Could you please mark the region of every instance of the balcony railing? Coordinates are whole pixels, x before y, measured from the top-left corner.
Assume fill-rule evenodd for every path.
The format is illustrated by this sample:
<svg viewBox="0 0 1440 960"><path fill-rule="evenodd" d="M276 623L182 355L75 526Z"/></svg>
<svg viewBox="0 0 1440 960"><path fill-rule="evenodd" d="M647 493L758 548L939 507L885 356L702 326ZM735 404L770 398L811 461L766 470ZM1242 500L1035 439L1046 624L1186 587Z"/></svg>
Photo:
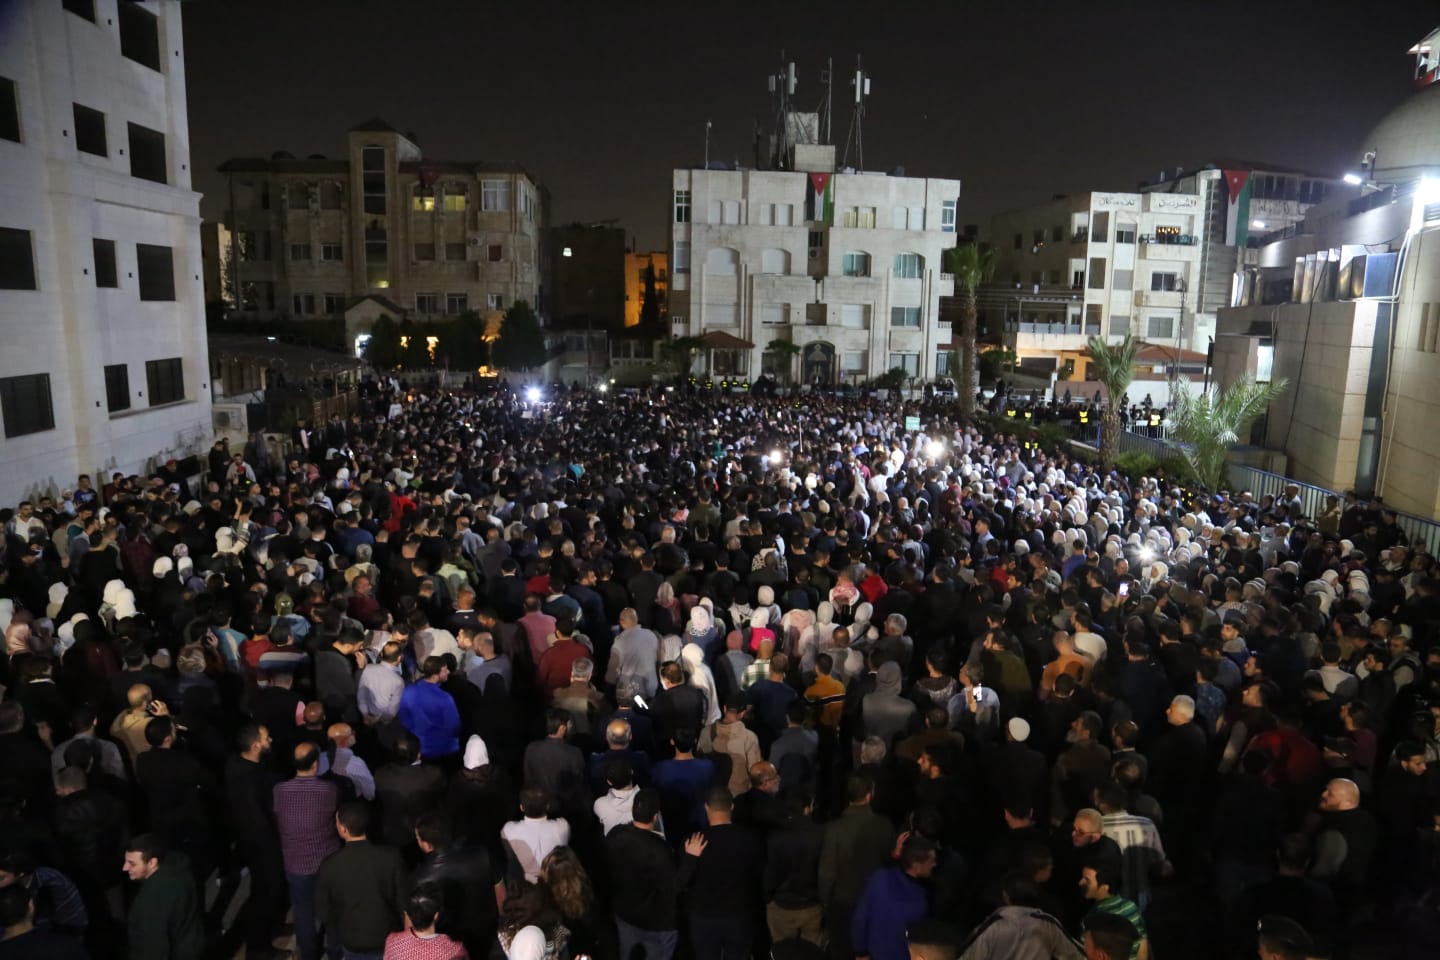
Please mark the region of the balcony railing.
<svg viewBox="0 0 1440 960"><path fill-rule="evenodd" d="M1193 246L1197 244L1198 238L1192 235L1144 235L1139 238L1141 242L1147 244Z"/></svg>
<svg viewBox="0 0 1440 960"><path fill-rule="evenodd" d="M1088 228L1074 231L1070 238L1070 242L1074 244L1079 244L1088 242Z"/></svg>

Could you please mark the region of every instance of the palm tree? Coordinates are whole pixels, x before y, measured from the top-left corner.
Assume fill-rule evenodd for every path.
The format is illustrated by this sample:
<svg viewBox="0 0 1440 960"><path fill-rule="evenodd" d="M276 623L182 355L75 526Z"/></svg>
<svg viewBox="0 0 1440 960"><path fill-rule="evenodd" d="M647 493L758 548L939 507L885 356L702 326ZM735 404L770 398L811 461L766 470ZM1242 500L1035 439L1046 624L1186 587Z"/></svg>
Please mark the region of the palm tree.
<svg viewBox="0 0 1440 960"><path fill-rule="evenodd" d="M800 355L804 350L790 339L772 339L766 348L764 352L778 355L784 358L785 364L782 378L785 383L790 383L794 356Z"/></svg>
<svg viewBox="0 0 1440 960"><path fill-rule="evenodd" d="M1094 379L1104 387L1108 399L1102 415L1101 447L1100 452L1102 465L1108 469L1119 451L1121 400L1132 381L1135 362L1141 344L1128 333L1120 343L1111 345L1098 335L1088 338L1090 366L1096 375Z"/></svg>
<svg viewBox="0 0 1440 960"><path fill-rule="evenodd" d="M1196 480L1206 489L1214 492L1224 483L1227 452L1248 430L1250 425L1286 390L1288 383L1283 379L1262 383L1247 374L1239 380L1209 393L1194 394L1189 388L1189 382L1183 378L1178 393L1173 397L1174 407L1170 423L1170 434L1182 444L1181 450Z"/></svg>
<svg viewBox="0 0 1440 960"><path fill-rule="evenodd" d="M958 370L957 383L962 419L969 420L973 415L977 387L976 364L977 320L978 308L976 296L979 286L990 279L995 267L995 250L989 246L983 247L975 243L968 243L949 250L949 270L954 276L955 290L961 301L961 328L958 347L960 366Z"/></svg>

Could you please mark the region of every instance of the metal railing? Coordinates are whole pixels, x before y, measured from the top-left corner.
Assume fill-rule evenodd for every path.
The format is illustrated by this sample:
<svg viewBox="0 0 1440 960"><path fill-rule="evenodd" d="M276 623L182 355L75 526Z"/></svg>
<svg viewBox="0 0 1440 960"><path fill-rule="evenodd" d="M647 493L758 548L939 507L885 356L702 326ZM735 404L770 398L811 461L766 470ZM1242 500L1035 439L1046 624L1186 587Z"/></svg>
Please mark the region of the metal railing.
<svg viewBox="0 0 1440 960"><path fill-rule="evenodd" d="M1192 235L1175 235L1171 236L1151 235L1143 235L1139 238L1141 243L1161 245L1193 246L1197 244L1197 238Z"/></svg>

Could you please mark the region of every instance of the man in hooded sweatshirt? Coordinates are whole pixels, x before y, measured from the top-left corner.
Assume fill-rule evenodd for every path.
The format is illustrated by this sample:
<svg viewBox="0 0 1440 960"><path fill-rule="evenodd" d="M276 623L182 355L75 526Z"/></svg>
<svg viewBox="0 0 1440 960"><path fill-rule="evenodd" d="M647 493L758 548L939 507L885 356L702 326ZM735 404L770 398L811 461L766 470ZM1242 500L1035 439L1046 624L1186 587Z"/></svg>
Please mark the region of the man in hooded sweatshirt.
<svg viewBox="0 0 1440 960"><path fill-rule="evenodd" d="M877 960L909 960L907 931L910 926L925 918L928 912L926 881L934 871L938 860L937 847L928 839L913 834L903 843L897 865L872 872L866 882L852 916L851 932L854 954Z"/></svg>
<svg viewBox="0 0 1440 960"><path fill-rule="evenodd" d="M915 724L918 709L913 701L901 695L902 681L902 671L900 665L892 661L882 664L877 671L875 690L863 697L861 710L863 731L866 737L877 736L884 740L887 746L892 748L897 738L909 732Z"/></svg>

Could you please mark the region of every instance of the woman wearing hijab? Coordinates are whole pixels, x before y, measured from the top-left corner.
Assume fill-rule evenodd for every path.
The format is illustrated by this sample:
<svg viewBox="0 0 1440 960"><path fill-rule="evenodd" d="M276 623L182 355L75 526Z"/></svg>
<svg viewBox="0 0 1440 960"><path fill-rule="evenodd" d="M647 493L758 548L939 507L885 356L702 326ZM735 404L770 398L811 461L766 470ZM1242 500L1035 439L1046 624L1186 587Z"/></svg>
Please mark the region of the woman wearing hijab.
<svg viewBox="0 0 1440 960"><path fill-rule="evenodd" d="M501 766L492 763L486 743L479 735L473 735L467 740L463 755L463 769L451 780L446 802L460 839L469 844L485 844L493 862L503 863L504 849L499 839L500 829L518 814L516 795L510 776Z"/></svg>
<svg viewBox="0 0 1440 960"><path fill-rule="evenodd" d="M711 658L723 653L723 649L716 649L718 645L719 635L709 608L703 602L691 608L685 639L688 645L697 645Z"/></svg>
<svg viewBox="0 0 1440 960"><path fill-rule="evenodd" d="M682 665L686 672L690 684L704 692L706 699L706 709L704 722L706 726L718 722L721 716L718 693L713 674L704 661L705 654L701 646L694 642L688 642L681 651Z"/></svg>
<svg viewBox="0 0 1440 960"><path fill-rule="evenodd" d="M675 634L680 628L680 610L674 587L668 582L664 582L659 587L651 610L652 628L657 635Z"/></svg>

